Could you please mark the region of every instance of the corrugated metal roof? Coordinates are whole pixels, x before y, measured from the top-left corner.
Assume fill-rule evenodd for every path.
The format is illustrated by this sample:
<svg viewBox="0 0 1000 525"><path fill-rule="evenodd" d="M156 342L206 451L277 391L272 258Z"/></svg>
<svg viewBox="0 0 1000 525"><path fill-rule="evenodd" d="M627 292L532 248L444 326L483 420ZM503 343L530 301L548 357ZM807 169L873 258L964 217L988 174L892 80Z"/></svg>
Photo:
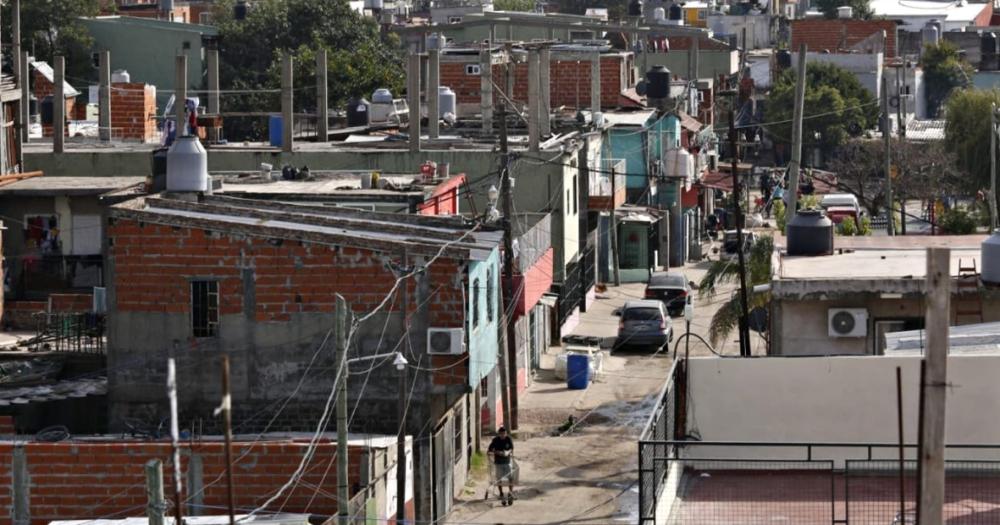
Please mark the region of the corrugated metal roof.
<svg viewBox="0 0 1000 525"><path fill-rule="evenodd" d="M43 61L33 61L31 65L50 82L54 84L54 71L51 65ZM64 80L63 85L65 99L78 96L81 93Z"/></svg>

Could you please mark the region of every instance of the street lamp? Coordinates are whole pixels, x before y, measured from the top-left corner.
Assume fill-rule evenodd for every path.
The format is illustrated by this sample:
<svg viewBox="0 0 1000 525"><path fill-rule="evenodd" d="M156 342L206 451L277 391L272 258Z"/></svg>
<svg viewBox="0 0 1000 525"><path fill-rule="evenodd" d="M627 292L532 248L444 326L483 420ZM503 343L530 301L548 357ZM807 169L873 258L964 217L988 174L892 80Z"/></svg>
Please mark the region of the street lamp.
<svg viewBox="0 0 1000 525"><path fill-rule="evenodd" d="M491 185L487 192L488 200L488 207L485 218L487 222L497 222L502 217L497 207L497 203L499 198L499 190L493 185Z"/></svg>
<svg viewBox="0 0 1000 525"><path fill-rule="evenodd" d="M397 353L393 363L399 373L398 412L397 459L397 485L396 489L397 495L397 523L405 523L405 508L406 474L407 470L405 446L406 425L405 421L407 396L403 395L406 391L406 369L408 362L401 352Z"/></svg>

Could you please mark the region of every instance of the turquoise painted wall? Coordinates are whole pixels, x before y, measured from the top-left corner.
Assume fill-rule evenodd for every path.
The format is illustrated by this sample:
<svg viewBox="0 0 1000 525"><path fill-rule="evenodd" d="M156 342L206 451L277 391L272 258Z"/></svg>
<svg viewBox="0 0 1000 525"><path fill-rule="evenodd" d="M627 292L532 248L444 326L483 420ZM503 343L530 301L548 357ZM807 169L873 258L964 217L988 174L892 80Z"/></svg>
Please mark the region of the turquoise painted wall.
<svg viewBox="0 0 1000 525"><path fill-rule="evenodd" d="M626 184L627 188L645 188L648 184L648 172L643 144L648 140L650 149L649 154L651 160L658 160L660 153L660 141L664 141L664 150L679 145L680 129L680 120L674 115L667 115L659 119L652 117L644 126L645 130L629 127L611 128L605 149L607 158L625 159L627 172Z"/></svg>
<svg viewBox="0 0 1000 525"><path fill-rule="evenodd" d="M500 293L500 262L499 249L495 249L487 260L470 262L468 273L467 306L466 318L468 338L469 364L469 383L472 388L478 388L480 381L496 366L499 346L498 333L501 312Z"/></svg>

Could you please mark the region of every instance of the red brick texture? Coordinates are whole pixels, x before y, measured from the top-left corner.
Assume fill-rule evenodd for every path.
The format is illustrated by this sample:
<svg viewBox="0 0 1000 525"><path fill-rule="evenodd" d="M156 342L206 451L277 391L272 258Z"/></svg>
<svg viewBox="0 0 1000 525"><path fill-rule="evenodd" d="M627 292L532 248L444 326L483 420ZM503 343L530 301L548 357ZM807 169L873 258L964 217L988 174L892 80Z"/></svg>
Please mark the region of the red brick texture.
<svg viewBox="0 0 1000 525"><path fill-rule="evenodd" d="M113 83L111 87L111 116L112 136L117 139L136 140L143 142L155 141L157 137L155 87L141 83Z"/></svg>
<svg viewBox="0 0 1000 525"><path fill-rule="evenodd" d="M210 232L204 230L140 223L134 220L116 219L109 226L109 262L113 264L114 308L121 311L185 314L191 311L190 278L218 280L220 317L243 314L244 302L241 268L254 268L254 317L258 323L289 322L295 314L334 313L336 294L342 294L358 314L372 311L392 290L395 279L386 257L398 262L396 254L387 254L359 248L273 240ZM464 262L441 257L427 271L431 295L426 302L430 327L462 327L465 320ZM448 367L434 374L435 384L467 384L469 357L465 357L434 356L431 367ZM406 281L408 297L416 297L417 292L413 278ZM401 301L388 302L383 311L398 313ZM412 314L417 305L411 299L408 313Z"/></svg>
<svg viewBox="0 0 1000 525"><path fill-rule="evenodd" d="M561 60L553 56L550 66L550 99L552 107L565 106L576 108L586 108L590 107L591 67L590 61ZM631 87L633 80L630 76L632 56L618 54L601 56L601 104L604 109L621 107L620 96L623 90ZM441 85L450 87L456 94L458 104L480 103L481 85L480 75L466 75L466 63L445 62L441 64L440 71ZM526 104L528 98L527 63L517 63L514 69L514 87L513 100ZM504 65L493 65L493 77L497 86L504 86ZM499 100L499 93L495 93L495 101Z"/></svg>
<svg viewBox="0 0 1000 525"><path fill-rule="evenodd" d="M49 300L48 307L50 313L81 313L91 311L93 306L93 294L54 294L49 294Z"/></svg>
<svg viewBox="0 0 1000 525"><path fill-rule="evenodd" d="M48 304L44 301L5 301L3 305L3 328L9 329L33 330L37 328L37 324L35 318L35 314L47 312Z"/></svg>
<svg viewBox="0 0 1000 525"><path fill-rule="evenodd" d="M849 48L871 36L884 30L887 34L886 57L895 57L897 48L896 37L897 28L896 22L889 20L825 19L803 19L791 21L791 50L797 50L802 43L807 44L809 52L819 52L826 50L833 52Z"/></svg>
<svg viewBox="0 0 1000 525"><path fill-rule="evenodd" d="M118 518L139 516L145 514L146 498L144 465L151 459L163 461L164 487L166 494L173 494L173 469L169 442L81 442L41 443L29 442L24 445L30 483L29 488L31 525L44 525L54 520L85 519L101 517ZM233 443L235 506L241 509L255 508L263 503L289 479L301 462L309 444L289 441L271 441L256 443ZM337 512L337 502L328 494L336 492L336 442L321 441L304 470L302 481L279 498L272 509L283 506L285 512L331 515ZM203 485L202 504L209 509L225 508L227 491L224 479L224 445L220 442L182 443L183 499L191 496L186 478L192 454L201 460ZM11 487L12 446L9 442L0 444L0 484ZM352 496L360 477L361 447L352 447L349 456L349 472ZM11 491L0 491L0 525L12 525Z"/></svg>

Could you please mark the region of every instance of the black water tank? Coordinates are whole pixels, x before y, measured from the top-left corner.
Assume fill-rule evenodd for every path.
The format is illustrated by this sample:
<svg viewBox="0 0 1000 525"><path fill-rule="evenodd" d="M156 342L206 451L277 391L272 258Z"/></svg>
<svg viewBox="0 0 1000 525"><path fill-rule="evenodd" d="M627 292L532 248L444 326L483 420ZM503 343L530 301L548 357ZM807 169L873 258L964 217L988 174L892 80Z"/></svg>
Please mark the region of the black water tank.
<svg viewBox="0 0 1000 525"><path fill-rule="evenodd" d="M635 17L641 17L643 14L643 4L641 0L631 0L628 5L628 16Z"/></svg>
<svg viewBox="0 0 1000 525"><path fill-rule="evenodd" d="M984 32L981 36L981 52L984 54L996 54L998 51L998 39L996 33L990 32Z"/></svg>
<svg viewBox="0 0 1000 525"><path fill-rule="evenodd" d="M54 98L51 94L42 99L40 106L40 117L43 125L53 125L54 119Z"/></svg>
<svg viewBox="0 0 1000 525"><path fill-rule="evenodd" d="M664 66L657 65L651 68L646 74L646 93L648 98L653 99L664 99L669 98L671 78L671 72Z"/></svg>
<svg viewBox="0 0 1000 525"><path fill-rule="evenodd" d="M239 0L234 4L233 11L233 16L235 20L240 21L245 20L248 10L247 4L245 0Z"/></svg>
<svg viewBox="0 0 1000 525"><path fill-rule="evenodd" d="M671 20L682 20L682 9L680 5L674 2L669 8L668 19Z"/></svg>
<svg viewBox="0 0 1000 525"><path fill-rule="evenodd" d="M363 98L352 98L348 101L347 110L347 127L354 127L367 126L370 122L370 114L371 106L370 102Z"/></svg>
<svg viewBox="0 0 1000 525"><path fill-rule="evenodd" d="M834 229L832 221L825 216L824 211L813 209L807 209L799 211L786 227L787 245L787 254L791 256L800 255L808 256L833 255L833 241Z"/></svg>
<svg viewBox="0 0 1000 525"><path fill-rule="evenodd" d="M781 70L788 69L792 67L792 57L790 51L782 49L778 51L776 58L778 69Z"/></svg>

